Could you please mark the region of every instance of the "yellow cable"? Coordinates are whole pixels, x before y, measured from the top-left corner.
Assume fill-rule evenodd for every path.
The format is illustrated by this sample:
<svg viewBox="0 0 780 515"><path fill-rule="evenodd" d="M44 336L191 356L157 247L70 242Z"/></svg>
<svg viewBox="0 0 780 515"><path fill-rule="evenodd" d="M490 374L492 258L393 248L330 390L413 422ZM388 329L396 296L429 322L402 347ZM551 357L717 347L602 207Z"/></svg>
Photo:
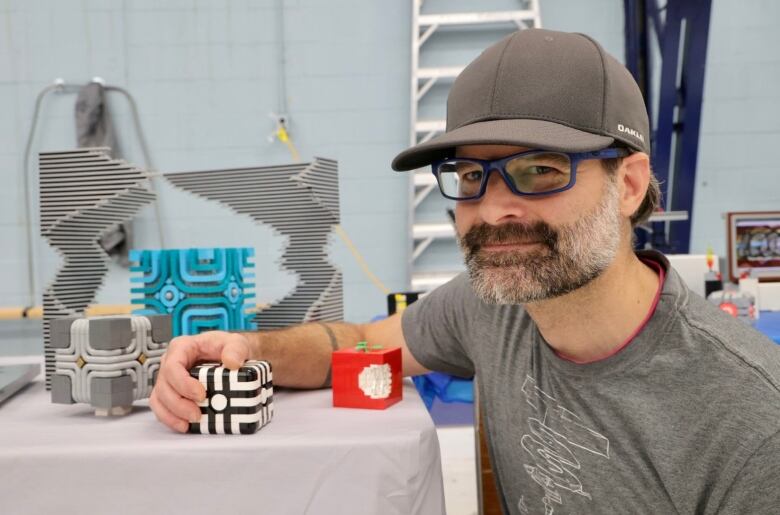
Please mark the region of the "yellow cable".
<svg viewBox="0 0 780 515"><path fill-rule="evenodd" d="M286 130L284 126L280 125L279 126L276 133L277 138L287 146L295 162L300 162L300 156L297 150L289 136L289 134Z"/></svg>
<svg viewBox="0 0 780 515"><path fill-rule="evenodd" d="M371 272L365 260L342 227L339 225L334 225L334 231L343 241L354 258L365 274L371 281L383 294L387 295L391 292L381 281L376 275ZM276 134L279 140L283 142L289 149L295 161L300 161L300 157L297 150L284 126L280 125L277 130Z"/></svg>
<svg viewBox="0 0 780 515"><path fill-rule="evenodd" d="M386 295L390 293L389 289L372 273L364 259L341 226L342 225L335 225L334 230L344 242L363 271L366 275L378 288L382 293Z"/></svg>
<svg viewBox="0 0 780 515"><path fill-rule="evenodd" d="M301 161L300 156L291 141L289 141L289 140L285 142L293 157L294 161L298 162Z"/></svg>

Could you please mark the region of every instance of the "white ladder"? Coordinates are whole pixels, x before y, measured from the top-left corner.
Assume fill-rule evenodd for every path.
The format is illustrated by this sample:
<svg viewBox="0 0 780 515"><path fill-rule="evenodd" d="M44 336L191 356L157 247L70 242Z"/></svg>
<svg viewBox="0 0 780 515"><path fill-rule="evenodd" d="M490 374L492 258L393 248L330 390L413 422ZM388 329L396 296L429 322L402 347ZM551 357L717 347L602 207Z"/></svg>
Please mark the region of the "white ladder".
<svg viewBox="0 0 780 515"><path fill-rule="evenodd" d="M414 145L428 141L445 130L446 121L442 119L418 119L418 112L433 87L446 81L448 88L465 66L420 67L420 62L426 43L438 29L445 27L449 30L463 30L465 35L468 30L479 29L491 31L495 30L497 41L507 33L509 29L541 28L538 0L518 0L521 9L497 11L422 13L424 0L412 0L412 34L410 143ZM431 170L427 167L410 173L410 207L409 220L412 239L410 246L409 268L410 286L412 290L430 290L448 281L463 269L420 269L417 265L420 258L435 240L447 241L453 255L461 254L456 245L454 228L442 211L440 220L421 220L418 214L431 192L438 189ZM473 2L484 8L490 1Z"/></svg>

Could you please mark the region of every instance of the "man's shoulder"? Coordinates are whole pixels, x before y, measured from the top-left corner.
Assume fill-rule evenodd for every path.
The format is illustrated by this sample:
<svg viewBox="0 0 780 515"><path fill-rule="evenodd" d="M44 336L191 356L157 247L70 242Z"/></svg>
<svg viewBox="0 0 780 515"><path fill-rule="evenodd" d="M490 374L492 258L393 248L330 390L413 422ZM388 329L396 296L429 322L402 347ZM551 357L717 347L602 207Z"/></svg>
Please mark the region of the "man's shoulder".
<svg viewBox="0 0 780 515"><path fill-rule="evenodd" d="M681 371L685 377L683 381L691 385L709 416L730 427L740 427L755 438L759 439L780 429L780 346L742 321L733 318L697 295L690 294L688 301L680 311L676 322L667 336L672 342L673 354L680 357L685 363Z"/></svg>
<svg viewBox="0 0 780 515"><path fill-rule="evenodd" d="M745 322L734 318L689 289L682 279L663 256L657 253L649 256L660 261L668 271L662 294L665 299L660 303L657 315L669 318L671 323L663 336L672 342L671 348L691 350L701 366L722 367L733 373L744 373L763 384L780 395L780 346Z"/></svg>
<svg viewBox="0 0 780 515"><path fill-rule="evenodd" d="M698 295L691 294L685 310L681 310L682 323L686 324L694 334L698 334L704 343L709 346L716 356L736 361L754 370L780 393L780 346L744 321L738 320L722 311Z"/></svg>
<svg viewBox="0 0 780 515"><path fill-rule="evenodd" d="M780 430L780 346L745 322L735 319L701 297L688 290L677 297L676 313L666 312L671 321L658 344L660 363L673 368L672 373L674 388L670 393L670 402L677 402L687 410L694 406L700 423L710 427L710 438L713 445L740 455L731 465L739 467L769 438Z"/></svg>
<svg viewBox="0 0 780 515"><path fill-rule="evenodd" d="M468 272L463 272L426 294L404 311L405 325L424 325L432 323L445 323L460 327L473 336L479 335L480 339L489 338L500 340L506 332L520 325L524 327L532 323L522 305L514 304L493 304L483 301L473 289Z"/></svg>
<svg viewBox="0 0 780 515"><path fill-rule="evenodd" d="M730 485L746 474L753 476L768 463L776 469L779 457L775 452L780 442L780 346L745 322L734 318L696 294L690 294L688 303L680 314L680 330L692 334L691 348L696 352L690 354L696 362L687 381L702 383L694 387L700 409L699 414L702 419L709 419L711 424L710 443L729 454L733 457L718 470L718 476L724 479L723 485L730 490L729 495L737 495L739 488ZM746 498L738 496L738 503L744 503Z"/></svg>
<svg viewBox="0 0 780 515"><path fill-rule="evenodd" d="M432 303L437 302L445 302L452 305L455 303L459 305L466 304L474 306L480 304L484 304L476 295L472 289L468 273L466 272L461 272L448 281L432 290L421 298L419 302L423 301Z"/></svg>

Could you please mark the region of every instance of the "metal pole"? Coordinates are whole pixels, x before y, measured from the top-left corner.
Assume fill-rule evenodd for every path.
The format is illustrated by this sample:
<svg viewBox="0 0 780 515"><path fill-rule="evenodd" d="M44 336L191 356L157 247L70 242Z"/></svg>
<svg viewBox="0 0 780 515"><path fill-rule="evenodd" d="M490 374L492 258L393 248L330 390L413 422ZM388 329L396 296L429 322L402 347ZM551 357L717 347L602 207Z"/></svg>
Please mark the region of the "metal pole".
<svg viewBox="0 0 780 515"><path fill-rule="evenodd" d="M64 81L57 79L54 83L44 88L38 95L36 99L32 120L26 143L22 169L23 177L26 220L26 239L28 254L28 271L29 307L37 306L37 293L38 289L37 278L37 254L33 230L37 226L35 214L33 210L33 203L30 198L30 180L29 159L42 103L46 95L52 91L64 89Z"/></svg>

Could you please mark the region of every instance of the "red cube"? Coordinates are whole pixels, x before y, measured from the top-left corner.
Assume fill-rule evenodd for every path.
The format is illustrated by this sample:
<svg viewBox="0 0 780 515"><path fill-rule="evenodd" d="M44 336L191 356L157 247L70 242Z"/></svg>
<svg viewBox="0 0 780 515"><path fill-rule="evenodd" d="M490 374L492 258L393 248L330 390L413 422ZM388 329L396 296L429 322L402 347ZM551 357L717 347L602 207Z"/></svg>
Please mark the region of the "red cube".
<svg viewBox="0 0 780 515"><path fill-rule="evenodd" d="M402 399L402 356L400 348L385 349L366 345L362 343L356 347L337 350L332 353L332 383L334 407L342 407L376 409L384 409L394 404Z"/></svg>

